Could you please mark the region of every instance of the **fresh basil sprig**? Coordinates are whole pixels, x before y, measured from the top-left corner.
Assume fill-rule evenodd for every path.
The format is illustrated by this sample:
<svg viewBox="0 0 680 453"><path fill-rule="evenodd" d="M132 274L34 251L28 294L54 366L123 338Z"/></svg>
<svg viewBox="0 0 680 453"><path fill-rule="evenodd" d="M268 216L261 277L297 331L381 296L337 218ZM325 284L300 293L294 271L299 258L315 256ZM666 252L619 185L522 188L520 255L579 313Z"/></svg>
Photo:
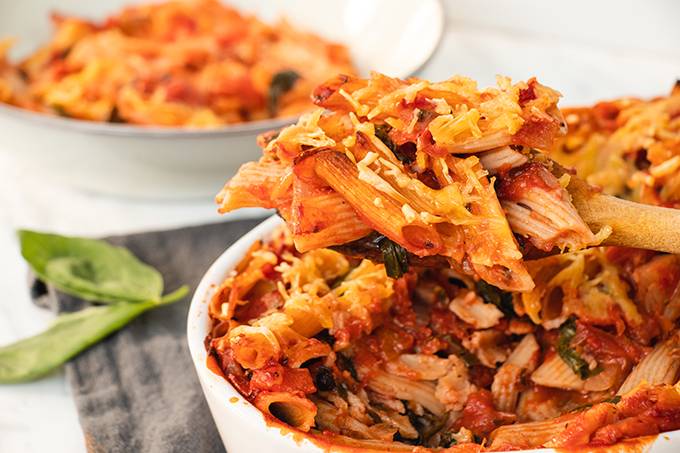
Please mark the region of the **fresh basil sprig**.
<svg viewBox="0 0 680 453"><path fill-rule="evenodd" d="M184 286L163 297L163 278L157 270L141 262L125 248L115 247L105 242L91 239L75 238L24 230L19 232L22 254L37 275L61 291L89 301L102 302L108 305L90 307L76 312L60 315L47 330L37 335L0 348L0 383L11 383L29 381L45 375L89 347L121 328L141 314L153 308L169 304L182 299L188 292L188 287Z"/></svg>
<svg viewBox="0 0 680 453"><path fill-rule="evenodd" d="M141 262L128 249L113 246L103 241L83 238L68 237L24 230L18 232L21 246L21 252L24 258L39 277L63 292L90 301L105 302L136 301L159 301L163 290L163 280L161 274L155 269Z"/></svg>
<svg viewBox="0 0 680 453"><path fill-rule="evenodd" d="M163 305L169 304L182 298L187 294L188 288L184 286L176 291L163 297L160 302L151 301L141 302L122 302L100 306L90 307L76 312L60 315L47 330L35 336L24 339L10 345L0 348L0 383L14 383L34 380L47 374L91 346L123 327L135 318L150 309Z"/></svg>

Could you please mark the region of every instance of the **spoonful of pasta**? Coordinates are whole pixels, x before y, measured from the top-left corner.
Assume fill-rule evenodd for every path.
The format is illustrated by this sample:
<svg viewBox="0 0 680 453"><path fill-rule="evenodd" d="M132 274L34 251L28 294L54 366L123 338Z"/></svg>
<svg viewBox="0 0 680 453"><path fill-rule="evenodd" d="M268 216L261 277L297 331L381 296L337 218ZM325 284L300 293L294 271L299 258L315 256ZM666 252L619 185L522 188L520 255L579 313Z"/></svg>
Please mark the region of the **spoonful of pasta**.
<svg viewBox="0 0 680 453"><path fill-rule="evenodd" d="M680 252L680 236L673 226L680 218L674 210L628 202L600 193L536 149L549 149L566 131L566 123L557 105L559 93L533 80L512 84L508 78L498 77L497 86L480 90L474 81L460 76L438 83L415 79L401 80L374 73L369 80L339 76L314 89L313 100L320 108L300 118L299 123L259 138L264 154L259 161L245 164L216 197L222 213L243 207L275 208L287 222L299 252L330 246L350 255L383 261L389 276L398 277L411 265L445 265L505 290L528 291L535 285L523 262L529 250L552 253L610 244Z"/></svg>

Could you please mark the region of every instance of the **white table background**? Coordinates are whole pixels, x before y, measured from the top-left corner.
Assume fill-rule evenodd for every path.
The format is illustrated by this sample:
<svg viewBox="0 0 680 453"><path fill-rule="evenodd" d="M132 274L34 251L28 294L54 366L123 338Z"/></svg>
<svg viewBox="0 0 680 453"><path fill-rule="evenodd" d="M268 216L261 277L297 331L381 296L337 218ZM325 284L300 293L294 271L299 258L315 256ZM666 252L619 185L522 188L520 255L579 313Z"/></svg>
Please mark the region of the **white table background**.
<svg viewBox="0 0 680 453"><path fill-rule="evenodd" d="M543 1L445 0L447 23L442 43L420 75L433 80L443 79L455 73L469 75L484 84L492 83L496 73L523 80L536 74L541 82L558 89L565 95L562 105L573 105L624 95L652 96L665 94L680 75L680 30L680 3L669 0L644 2L579 0L570 2ZM52 314L31 305L26 285L26 266L19 253L14 230L21 227L78 235L101 235L133 232L220 221L211 200L188 202L159 202L124 200L78 192L66 187L54 187L49 182L36 180L29 170L17 168L9 153L0 153L0 324L0 345L41 331L52 318ZM62 371L34 383L0 387L0 453L31 452L71 453L86 451L76 411Z"/></svg>

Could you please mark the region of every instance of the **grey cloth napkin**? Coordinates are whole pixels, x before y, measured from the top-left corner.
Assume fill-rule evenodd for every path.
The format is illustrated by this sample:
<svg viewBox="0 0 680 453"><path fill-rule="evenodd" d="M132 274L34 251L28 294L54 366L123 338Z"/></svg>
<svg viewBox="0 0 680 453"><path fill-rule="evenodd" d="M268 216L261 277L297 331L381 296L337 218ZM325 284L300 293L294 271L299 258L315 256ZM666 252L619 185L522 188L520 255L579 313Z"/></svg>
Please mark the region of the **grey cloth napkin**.
<svg viewBox="0 0 680 453"><path fill-rule="evenodd" d="M183 301L147 312L113 335L81 354L66 365L66 375L74 396L88 451L93 452L147 452L154 453L177 452L225 452L199 384L186 343L186 321L190 296ZM192 293L208 267L227 247L262 220L248 220L107 238L113 244L127 247L143 261L157 268L164 276L166 293L184 284L190 285ZM31 287L33 299L37 304L49 307L59 312L76 310L86 304L82 300L56 292L35 279Z"/></svg>

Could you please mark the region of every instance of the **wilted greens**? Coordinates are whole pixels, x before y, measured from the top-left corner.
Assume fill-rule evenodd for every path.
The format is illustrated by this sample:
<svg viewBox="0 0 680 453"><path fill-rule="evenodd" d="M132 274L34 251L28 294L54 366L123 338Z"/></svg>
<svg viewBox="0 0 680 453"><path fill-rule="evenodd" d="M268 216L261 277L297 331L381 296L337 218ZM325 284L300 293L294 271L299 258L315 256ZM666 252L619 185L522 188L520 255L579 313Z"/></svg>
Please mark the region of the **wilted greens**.
<svg viewBox="0 0 680 453"><path fill-rule="evenodd" d="M571 347L571 342L576 333L576 323L572 317L561 325L556 349L558 354L561 358L581 379L585 379L599 373L601 369L590 370L588 363Z"/></svg>
<svg viewBox="0 0 680 453"><path fill-rule="evenodd" d="M387 276L394 278L399 278L408 271L409 265L407 251L401 246L388 238L381 235L374 240L374 242L382 253Z"/></svg>
<svg viewBox="0 0 680 453"><path fill-rule="evenodd" d="M287 70L276 73L273 77L269 87L268 100L268 108L270 115L274 116L278 111L280 98L287 92L291 90L300 77L298 73L292 70Z"/></svg>

